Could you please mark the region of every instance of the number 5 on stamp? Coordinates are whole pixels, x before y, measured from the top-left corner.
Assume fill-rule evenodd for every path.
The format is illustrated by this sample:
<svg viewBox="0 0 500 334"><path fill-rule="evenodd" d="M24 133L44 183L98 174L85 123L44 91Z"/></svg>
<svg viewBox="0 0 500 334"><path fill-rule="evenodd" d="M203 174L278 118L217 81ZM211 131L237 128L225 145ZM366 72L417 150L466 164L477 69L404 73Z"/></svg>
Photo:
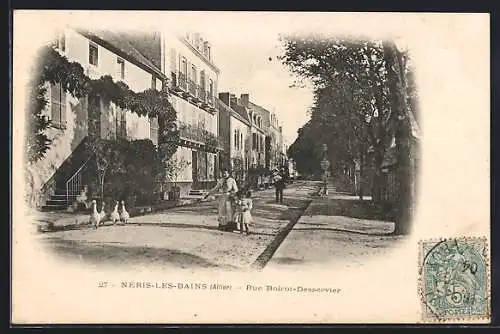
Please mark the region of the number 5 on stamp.
<svg viewBox="0 0 500 334"><path fill-rule="evenodd" d="M487 240L483 238L452 238L454 239L420 241L419 246L419 292L422 304L422 320L426 322L457 322L490 319L490 280L487 249Z"/></svg>

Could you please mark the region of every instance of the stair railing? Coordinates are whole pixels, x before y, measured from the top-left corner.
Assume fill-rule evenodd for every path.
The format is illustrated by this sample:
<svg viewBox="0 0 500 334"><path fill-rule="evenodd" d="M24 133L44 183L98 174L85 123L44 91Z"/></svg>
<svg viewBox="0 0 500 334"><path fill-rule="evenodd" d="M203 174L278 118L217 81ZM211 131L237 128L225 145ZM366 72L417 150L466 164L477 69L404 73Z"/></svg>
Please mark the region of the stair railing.
<svg viewBox="0 0 500 334"><path fill-rule="evenodd" d="M77 196L80 191L81 193L82 185L82 175L83 170L92 157L92 154L74 174L70 177L66 183L66 202L68 207L70 204L70 197L74 197L76 192Z"/></svg>

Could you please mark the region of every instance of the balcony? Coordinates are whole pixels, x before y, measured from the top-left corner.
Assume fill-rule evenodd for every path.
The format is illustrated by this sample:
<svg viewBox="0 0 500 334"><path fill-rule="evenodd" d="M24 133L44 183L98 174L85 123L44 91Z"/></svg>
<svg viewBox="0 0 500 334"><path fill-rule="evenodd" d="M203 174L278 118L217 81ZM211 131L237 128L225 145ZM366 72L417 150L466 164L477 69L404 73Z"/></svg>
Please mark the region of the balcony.
<svg viewBox="0 0 500 334"><path fill-rule="evenodd" d="M198 100L198 85L193 80L189 79L187 83L188 83L188 91L191 98L196 101Z"/></svg>
<svg viewBox="0 0 500 334"><path fill-rule="evenodd" d="M211 92L207 92L207 102L209 106L214 106L214 98L212 94L209 93Z"/></svg>
<svg viewBox="0 0 500 334"><path fill-rule="evenodd" d="M204 89L204 87L200 87L199 91L198 92L198 98L200 102L204 105L207 103L207 94Z"/></svg>
<svg viewBox="0 0 500 334"><path fill-rule="evenodd" d="M203 128L189 124L185 123L180 123L179 128L179 132L181 140L185 142L191 146L198 147L204 147L208 151L216 151L219 147L219 141L217 136Z"/></svg>
<svg viewBox="0 0 500 334"><path fill-rule="evenodd" d="M208 111L213 114L214 112L215 114L216 110L214 100L214 96L209 92L207 92L207 103Z"/></svg>
<svg viewBox="0 0 500 334"><path fill-rule="evenodd" d="M187 92L188 88L187 87L187 79L185 74L181 73L179 73L178 76L178 86L182 91Z"/></svg>

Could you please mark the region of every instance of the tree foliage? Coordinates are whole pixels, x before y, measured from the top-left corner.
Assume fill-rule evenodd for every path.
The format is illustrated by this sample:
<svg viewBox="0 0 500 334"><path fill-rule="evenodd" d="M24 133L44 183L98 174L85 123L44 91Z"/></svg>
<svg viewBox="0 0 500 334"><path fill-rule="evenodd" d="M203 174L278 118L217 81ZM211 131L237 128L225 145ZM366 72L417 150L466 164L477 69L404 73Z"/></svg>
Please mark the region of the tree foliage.
<svg viewBox="0 0 500 334"><path fill-rule="evenodd" d="M149 139L128 141L121 139L98 139L92 144L94 156L88 172L91 176L98 175L98 177L90 177L89 191L92 198L101 198L110 206L117 200L125 200L128 206L132 207L137 204L152 204L161 198L162 183L164 182L166 170L161 157L156 147Z"/></svg>
<svg viewBox="0 0 500 334"><path fill-rule="evenodd" d="M373 179L371 190L373 199L377 201L382 180L381 175L384 159L388 150L396 146L398 171L397 178L400 214L409 211L403 206L409 206L409 185L411 184L409 139L412 126L410 122L416 112L418 96L412 67L408 66L409 56L407 51L398 50L393 42L382 41L323 38L319 36L286 36L282 38L285 49L282 61L298 78L299 85L308 79L314 87L314 104L310 111L311 118L298 132L298 137L289 149L289 155L296 161L299 172L307 174L316 174L320 172L320 161L322 157L321 144L328 144L328 156L333 165L334 171L340 173L347 168L359 167L360 185L365 175L370 168ZM396 231L406 233L405 217L399 215ZM363 192L362 188L357 191L362 199Z"/></svg>
<svg viewBox="0 0 500 334"><path fill-rule="evenodd" d="M314 104L311 110L311 119L304 129L298 133L298 137L295 143L291 145L289 152L297 163L297 167L301 173L319 172L319 162L322 152L320 146L324 143L328 144L328 155L333 164L333 168L338 170L346 166L354 165L355 161L371 159L377 156L380 165L386 144L389 140L384 124L389 110L388 90L383 49L382 44L368 40L330 39L311 36L289 36L283 38L285 50L282 60L291 71L303 79L309 79L314 87Z"/></svg>
<svg viewBox="0 0 500 334"><path fill-rule="evenodd" d="M176 151L179 137L178 132L174 125L176 120L176 113L169 101L169 95L166 89L159 91L152 89L137 93L133 91L124 82L115 82L109 74L95 80L88 77L83 68L78 62L71 62L64 56L60 54L52 46L43 46L38 53L34 63L33 75L28 87L28 94L29 98L27 108L28 116L27 157L30 164L42 159L50 147L51 141L48 137L46 131L51 125L50 120L42 113L48 102L46 98L46 84L60 84L63 90L77 98L93 95L105 97L119 107L128 110L141 116L158 117L160 126L160 136L161 150L167 158L172 156Z"/></svg>

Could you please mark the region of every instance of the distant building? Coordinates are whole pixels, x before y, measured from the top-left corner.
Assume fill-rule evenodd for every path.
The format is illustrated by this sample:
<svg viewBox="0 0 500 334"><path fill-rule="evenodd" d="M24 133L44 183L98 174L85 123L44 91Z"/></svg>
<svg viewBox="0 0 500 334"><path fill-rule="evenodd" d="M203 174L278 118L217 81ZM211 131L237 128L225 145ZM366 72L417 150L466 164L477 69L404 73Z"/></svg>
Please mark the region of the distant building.
<svg viewBox="0 0 500 334"><path fill-rule="evenodd" d="M233 176L239 181L245 181L247 177L251 148L251 124L247 113L244 107L238 104L235 96L228 93L219 93L219 135L221 139L226 145L224 148L224 153L221 153L221 161L223 168L230 168L233 172Z"/></svg>

